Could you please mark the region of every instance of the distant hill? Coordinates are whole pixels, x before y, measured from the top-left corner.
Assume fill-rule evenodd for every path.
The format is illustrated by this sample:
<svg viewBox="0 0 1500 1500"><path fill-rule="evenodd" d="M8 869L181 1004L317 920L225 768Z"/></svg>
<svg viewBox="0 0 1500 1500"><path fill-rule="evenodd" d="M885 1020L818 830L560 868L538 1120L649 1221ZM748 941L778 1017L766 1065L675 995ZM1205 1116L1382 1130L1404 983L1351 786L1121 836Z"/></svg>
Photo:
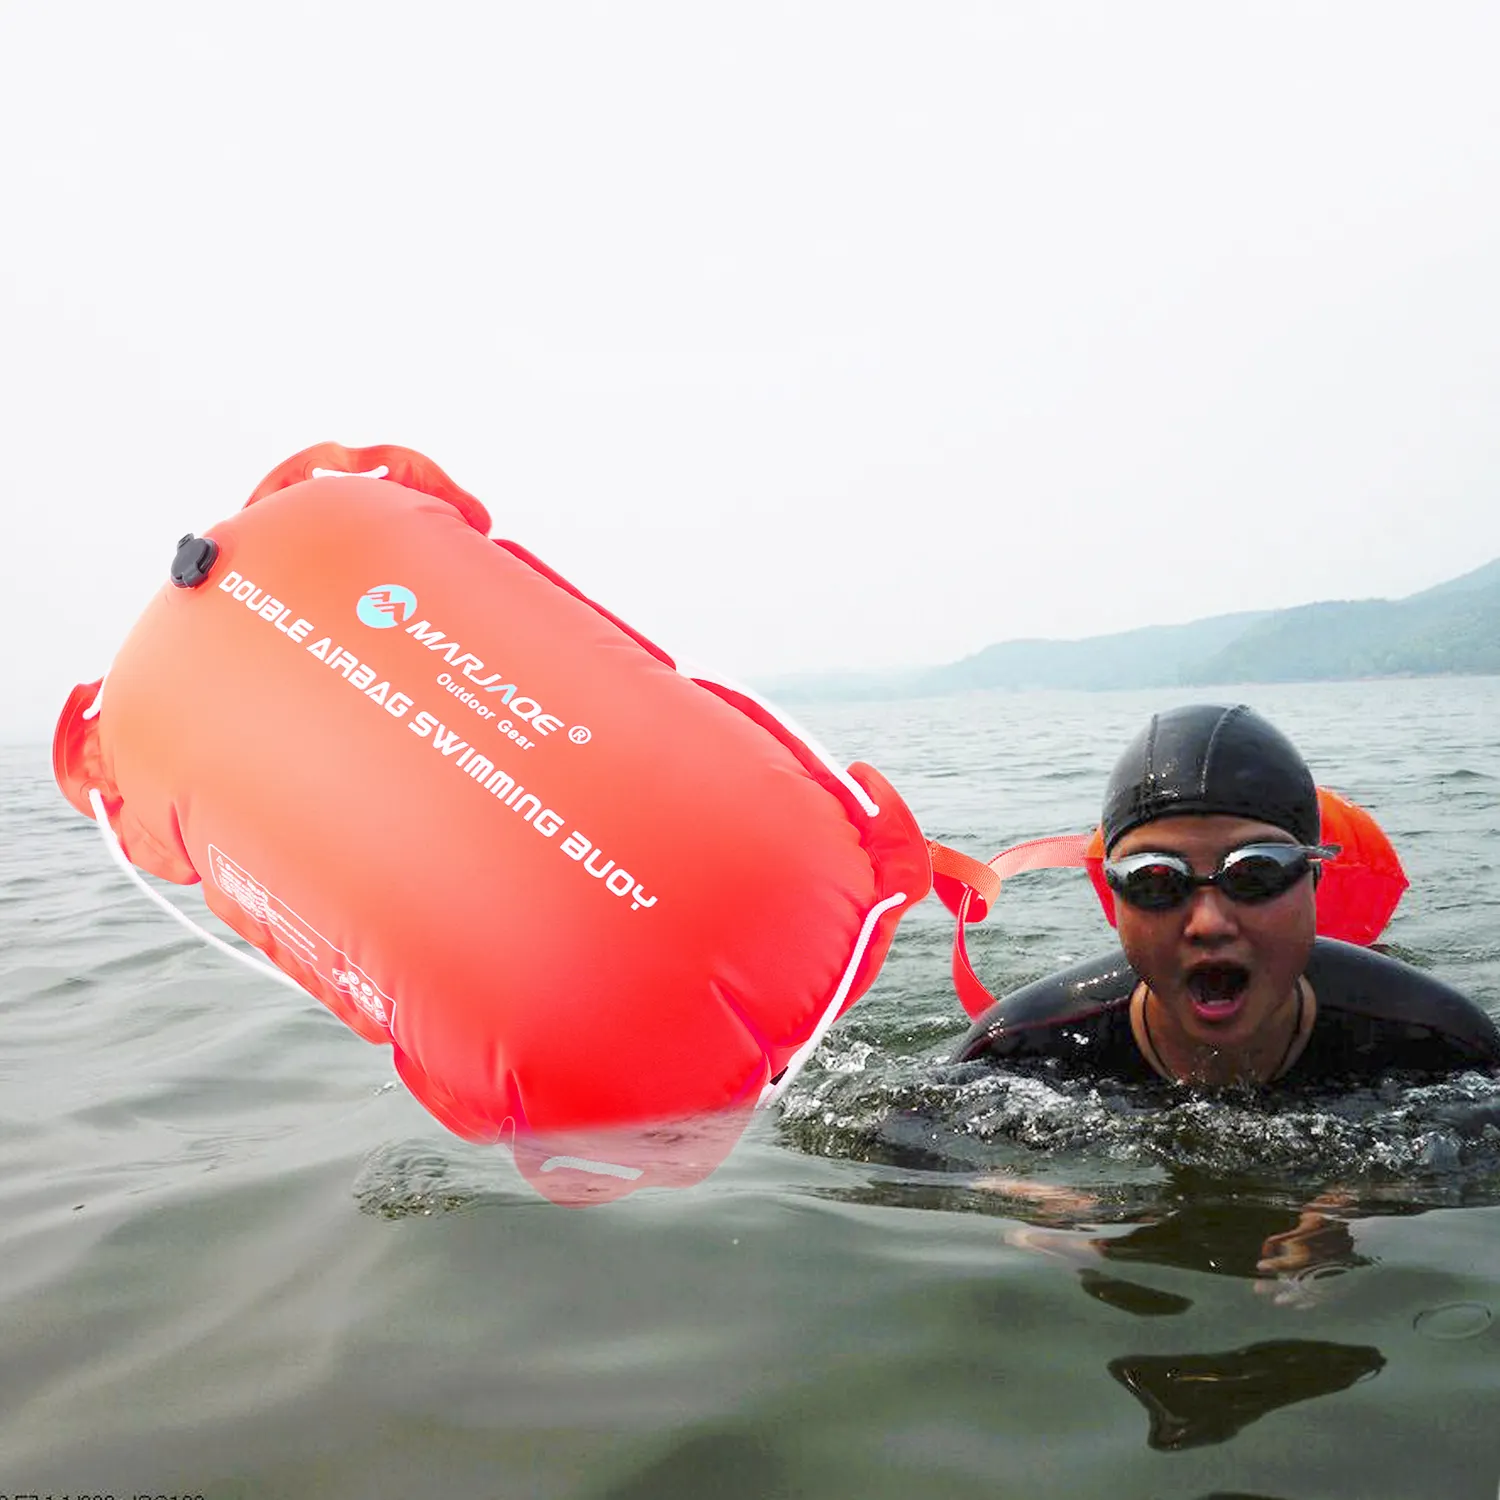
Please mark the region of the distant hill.
<svg viewBox="0 0 1500 1500"><path fill-rule="evenodd" d="M1329 601L1287 609L1216 616L1178 626L1151 627L1076 641L1021 639L991 645L972 656L947 665L897 672L808 675L764 685L777 699L884 698L934 695L980 688L1021 690L1039 688L1100 690L1254 682L1287 682L1446 674L1500 674L1500 561L1499 557L1479 569L1401 600Z"/></svg>

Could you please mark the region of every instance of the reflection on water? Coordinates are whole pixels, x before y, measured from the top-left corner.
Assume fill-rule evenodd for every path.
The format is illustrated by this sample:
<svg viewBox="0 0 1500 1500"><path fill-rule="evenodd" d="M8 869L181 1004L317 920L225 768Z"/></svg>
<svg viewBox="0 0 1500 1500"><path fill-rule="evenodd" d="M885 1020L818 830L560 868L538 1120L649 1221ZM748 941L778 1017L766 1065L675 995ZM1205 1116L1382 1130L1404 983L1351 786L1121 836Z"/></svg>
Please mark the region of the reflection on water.
<svg viewBox="0 0 1500 1500"><path fill-rule="evenodd" d="M1086 1267L1079 1270L1080 1285L1087 1295L1108 1306L1144 1318L1181 1315L1194 1306L1191 1298L1111 1276Z"/></svg>
<svg viewBox="0 0 1500 1500"><path fill-rule="evenodd" d="M1196 1171L1172 1175L1146 1218L1119 1231L1092 1234L1022 1224L1007 1236L1009 1243L1079 1262L1079 1286L1090 1298L1138 1318L1181 1316L1193 1306L1192 1298L1122 1275L1102 1272L1086 1262L1094 1258L1118 1265L1152 1267L1246 1280L1257 1293L1273 1287L1275 1301L1308 1307L1314 1300L1314 1285L1323 1279L1374 1263L1355 1249L1354 1198L1332 1191L1301 1206L1251 1196L1249 1184L1215 1183ZM1271 1411L1339 1391L1378 1372L1386 1362L1378 1349L1321 1340L1270 1340L1226 1351L1123 1355L1109 1361L1106 1369L1148 1409L1150 1448L1171 1451L1226 1442Z"/></svg>
<svg viewBox="0 0 1500 1500"><path fill-rule="evenodd" d="M1363 1227L1382 1218L1412 1218L1430 1210L1421 1183L1368 1187L1363 1193L1335 1187L1304 1200L1288 1192L1285 1183L1185 1169L1150 1183L1070 1185L994 1173L904 1173L835 1194L863 1202L991 1215L1002 1221L1004 1243L1072 1270L1085 1297L1133 1320L1187 1319L1200 1300L1188 1291L1200 1277L1242 1282L1254 1301L1304 1312L1317 1307L1336 1279L1371 1269L1379 1260L1358 1248ZM1194 1348L1190 1338L1178 1337L1171 1351L1121 1354L1106 1361L1107 1373L1141 1402L1148 1414L1147 1446L1169 1452L1226 1443L1271 1412L1339 1392L1382 1371L1388 1357L1376 1346L1310 1337L1262 1340L1225 1350ZM1493 1320L1488 1305L1468 1301L1425 1310L1413 1320L1416 1332L1433 1341L1463 1340L1484 1335Z"/></svg>
<svg viewBox="0 0 1500 1500"><path fill-rule="evenodd" d="M1124 1357L1109 1361L1109 1373L1135 1395L1147 1409L1150 1424L1147 1441L1155 1449L1176 1450L1224 1442L1276 1409L1337 1392L1378 1373L1387 1361L1375 1348L1305 1340L1287 1340L1261 1343L1223 1353Z"/></svg>
<svg viewBox="0 0 1500 1500"><path fill-rule="evenodd" d="M1147 1202L1135 1194L1134 1221L1122 1231L1094 1235L1076 1234L1053 1228L1021 1228L1012 1233L1011 1242L1073 1258L1096 1256L1109 1261L1171 1267L1187 1271L1249 1279L1301 1279L1335 1274L1372 1263L1355 1249L1352 1217L1357 1200L1350 1193L1330 1190L1300 1205L1255 1195L1254 1185L1214 1180L1196 1172L1174 1173ZM1418 1211L1414 1206L1383 1204L1385 1211L1407 1213ZM1090 1206L1095 1217L1106 1205L1096 1197ZM1020 1217L1032 1218L1021 1205ZM1083 1212L1082 1202L1072 1212Z"/></svg>

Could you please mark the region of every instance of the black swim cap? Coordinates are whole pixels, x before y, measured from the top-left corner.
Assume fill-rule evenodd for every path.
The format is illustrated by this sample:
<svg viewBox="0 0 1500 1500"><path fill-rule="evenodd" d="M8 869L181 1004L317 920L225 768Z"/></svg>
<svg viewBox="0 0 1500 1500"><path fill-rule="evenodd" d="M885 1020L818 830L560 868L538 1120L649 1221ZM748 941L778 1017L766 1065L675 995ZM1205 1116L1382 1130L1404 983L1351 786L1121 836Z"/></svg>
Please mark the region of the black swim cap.
<svg viewBox="0 0 1500 1500"><path fill-rule="evenodd" d="M1106 852L1128 831L1157 818L1193 814L1230 814L1283 828L1304 844L1316 844L1321 826L1315 783L1299 752L1283 734L1247 706L1189 705L1155 715L1148 726L1131 742L1115 766L1106 789L1102 820Z"/></svg>

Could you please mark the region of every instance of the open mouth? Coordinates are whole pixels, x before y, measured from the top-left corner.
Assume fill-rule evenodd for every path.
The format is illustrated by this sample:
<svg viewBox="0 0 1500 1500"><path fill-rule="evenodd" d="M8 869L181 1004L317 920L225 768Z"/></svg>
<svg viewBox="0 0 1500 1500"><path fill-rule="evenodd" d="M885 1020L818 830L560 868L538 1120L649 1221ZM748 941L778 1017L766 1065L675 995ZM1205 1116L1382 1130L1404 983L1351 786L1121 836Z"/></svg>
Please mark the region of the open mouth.
<svg viewBox="0 0 1500 1500"><path fill-rule="evenodd" d="M1198 965L1187 974L1186 986L1195 1012L1200 1019L1211 1022L1225 1022L1239 1013L1250 979L1250 971L1240 964L1215 962Z"/></svg>

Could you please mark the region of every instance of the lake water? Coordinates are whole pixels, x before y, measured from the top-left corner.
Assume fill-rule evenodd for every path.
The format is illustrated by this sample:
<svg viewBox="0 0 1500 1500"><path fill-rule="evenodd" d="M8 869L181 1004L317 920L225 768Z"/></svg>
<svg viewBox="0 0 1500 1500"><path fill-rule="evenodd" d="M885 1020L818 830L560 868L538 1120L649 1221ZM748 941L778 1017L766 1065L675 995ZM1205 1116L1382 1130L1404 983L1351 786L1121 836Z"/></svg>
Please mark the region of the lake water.
<svg viewBox="0 0 1500 1500"><path fill-rule="evenodd" d="M133 892L53 787L45 749L0 749L0 1493L324 1497L497 1496L628 1500L995 1496L1495 1500L1500 1466L1500 1084L1473 1077L1346 1098L1233 1105L1135 1097L941 1066L965 1022L947 979L951 921L933 900L906 918L878 987L834 1032L777 1112L759 1118L726 1165L702 1186L569 1211L536 1197L504 1154L451 1138L393 1082L388 1060L320 1010L198 945ZM1413 882L1387 940L1500 1012L1500 678L1238 689L1301 744L1319 779L1370 807L1394 840ZM869 759L901 789L928 834L984 856L1020 838L1090 827L1111 758L1153 709L1203 694L1005 694L803 708L798 717L844 760ZM1112 941L1083 877L1052 871L1013 882L971 946L982 975L1002 991Z"/></svg>

